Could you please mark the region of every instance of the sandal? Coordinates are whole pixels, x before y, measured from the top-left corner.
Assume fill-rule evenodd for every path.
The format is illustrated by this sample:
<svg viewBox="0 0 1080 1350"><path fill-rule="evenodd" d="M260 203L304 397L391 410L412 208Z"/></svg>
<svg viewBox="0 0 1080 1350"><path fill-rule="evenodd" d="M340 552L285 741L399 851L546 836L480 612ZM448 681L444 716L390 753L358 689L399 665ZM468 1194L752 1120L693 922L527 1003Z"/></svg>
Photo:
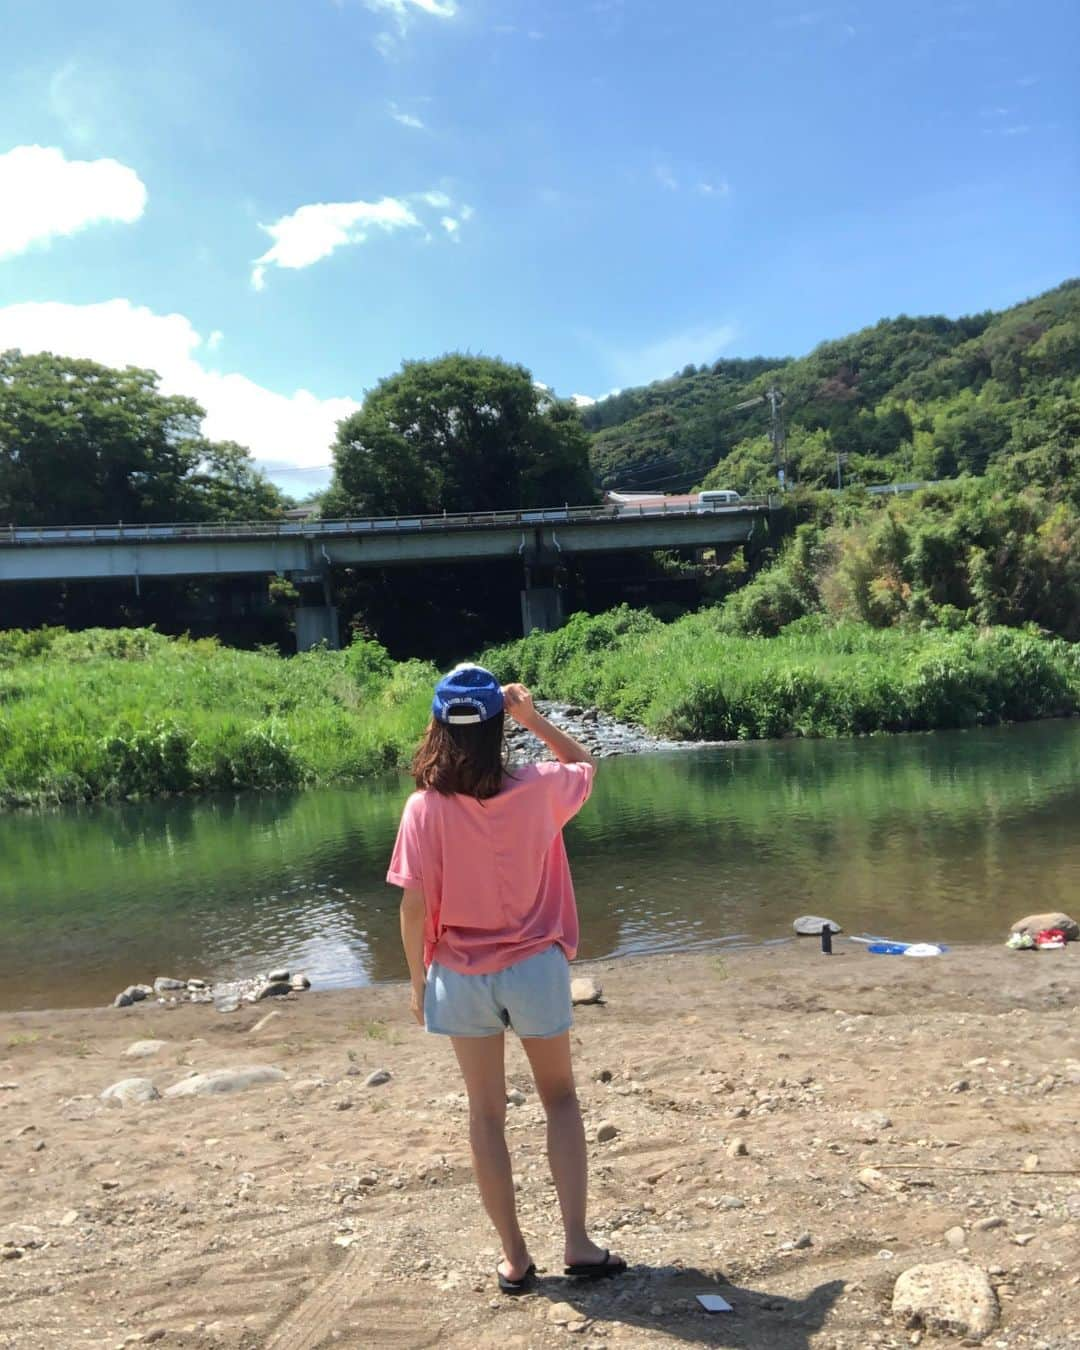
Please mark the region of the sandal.
<svg viewBox="0 0 1080 1350"><path fill-rule="evenodd" d="M498 1285L501 1293L512 1296L523 1294L531 1290L535 1282L536 1269L535 1264L530 1264L522 1276L517 1280L511 1280L497 1268Z"/></svg>
<svg viewBox="0 0 1080 1350"><path fill-rule="evenodd" d="M574 1263L567 1265L564 1270L565 1276L589 1279L597 1279L610 1277L624 1273L627 1268L627 1263L620 1257L611 1260L610 1250L605 1250L602 1259L596 1262Z"/></svg>

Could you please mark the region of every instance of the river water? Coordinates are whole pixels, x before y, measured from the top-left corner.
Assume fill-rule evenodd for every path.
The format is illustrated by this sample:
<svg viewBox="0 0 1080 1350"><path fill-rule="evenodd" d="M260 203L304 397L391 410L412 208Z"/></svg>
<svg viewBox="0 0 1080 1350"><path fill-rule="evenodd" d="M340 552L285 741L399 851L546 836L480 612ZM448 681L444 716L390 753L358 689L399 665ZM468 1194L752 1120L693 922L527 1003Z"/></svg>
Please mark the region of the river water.
<svg viewBox="0 0 1080 1350"><path fill-rule="evenodd" d="M603 762L592 799L567 832L582 921L582 958L785 939L801 913L827 914L851 933L870 932L904 940L998 941L1013 920L1031 911L1076 908L1080 888L1080 719L966 732L826 742L794 741L640 755ZM395 777L346 789L164 801L0 817L0 1007L15 1008L103 1005L127 984L166 975L235 978L280 964L307 971L317 989L404 977L397 927L398 894L382 881L408 781Z"/></svg>

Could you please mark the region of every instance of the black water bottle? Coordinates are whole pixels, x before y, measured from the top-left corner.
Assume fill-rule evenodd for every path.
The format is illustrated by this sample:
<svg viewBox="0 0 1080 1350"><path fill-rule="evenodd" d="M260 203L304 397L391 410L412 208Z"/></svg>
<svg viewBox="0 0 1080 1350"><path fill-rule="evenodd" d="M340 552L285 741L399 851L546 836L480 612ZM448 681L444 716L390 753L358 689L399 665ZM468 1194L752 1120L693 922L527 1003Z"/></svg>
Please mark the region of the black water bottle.
<svg viewBox="0 0 1080 1350"><path fill-rule="evenodd" d="M832 925L826 920L821 929L821 950L823 954L829 955L833 955L832 940Z"/></svg>

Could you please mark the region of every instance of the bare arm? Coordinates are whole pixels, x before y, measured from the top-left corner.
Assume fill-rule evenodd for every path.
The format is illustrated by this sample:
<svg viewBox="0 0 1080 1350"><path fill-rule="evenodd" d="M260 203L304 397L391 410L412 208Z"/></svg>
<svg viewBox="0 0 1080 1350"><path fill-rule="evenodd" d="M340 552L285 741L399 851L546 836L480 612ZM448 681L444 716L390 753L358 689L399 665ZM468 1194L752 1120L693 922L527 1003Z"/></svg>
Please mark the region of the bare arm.
<svg viewBox="0 0 1080 1350"><path fill-rule="evenodd" d="M410 1008L418 1023L424 1024L423 1004L426 985L426 974L423 962L425 911L424 895L421 890L405 888L403 892L400 910L400 925L402 942L411 980L411 993Z"/></svg>
<svg viewBox="0 0 1080 1350"><path fill-rule="evenodd" d="M553 724L535 709L530 691L523 684L510 684L503 687L505 710L512 718L543 741L562 764L585 763L596 767L596 761L588 750L565 732Z"/></svg>

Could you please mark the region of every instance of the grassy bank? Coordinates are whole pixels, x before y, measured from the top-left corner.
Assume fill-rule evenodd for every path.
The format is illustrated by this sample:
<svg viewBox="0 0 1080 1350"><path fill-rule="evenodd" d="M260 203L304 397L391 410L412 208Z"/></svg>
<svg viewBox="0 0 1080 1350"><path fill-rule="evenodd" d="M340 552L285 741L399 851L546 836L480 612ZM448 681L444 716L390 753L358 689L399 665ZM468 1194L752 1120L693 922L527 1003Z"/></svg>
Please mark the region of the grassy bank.
<svg viewBox="0 0 1080 1350"><path fill-rule="evenodd" d="M435 672L423 662L392 663L379 645L361 640L344 652L315 651L292 659L225 648L212 640L169 639L149 629L80 631L46 630L0 633L0 806L41 805L97 799L135 798L160 793L291 786L356 779L405 760L425 719Z"/></svg>
<svg viewBox="0 0 1080 1350"><path fill-rule="evenodd" d="M784 736L831 736L973 726L1080 712L1080 647L1011 628L959 630L875 629L859 624L828 625L816 617L799 620L772 638L741 636L724 630L723 610L710 610L664 626L644 613L622 607L599 617L576 615L558 633L538 634L488 652L485 659L502 678L524 680L541 696L590 702L659 732L681 738L750 739Z"/></svg>
<svg viewBox="0 0 1080 1350"><path fill-rule="evenodd" d="M359 640L344 652L317 651L293 658L228 649L211 640L169 639L151 630L46 630L0 633L0 808L143 797L161 794L347 782L407 761L427 716L435 669L419 660L394 664L378 644ZM592 703L665 734L686 739L755 739L791 735L815 737L970 726L1080 712L1080 647L1014 629L878 630L857 623L830 627L815 616L797 621L771 639L726 632L723 610L706 611L665 626L645 613L622 607L599 617L576 615L557 633L536 635L488 652L483 659L505 679L524 679L540 696Z"/></svg>

